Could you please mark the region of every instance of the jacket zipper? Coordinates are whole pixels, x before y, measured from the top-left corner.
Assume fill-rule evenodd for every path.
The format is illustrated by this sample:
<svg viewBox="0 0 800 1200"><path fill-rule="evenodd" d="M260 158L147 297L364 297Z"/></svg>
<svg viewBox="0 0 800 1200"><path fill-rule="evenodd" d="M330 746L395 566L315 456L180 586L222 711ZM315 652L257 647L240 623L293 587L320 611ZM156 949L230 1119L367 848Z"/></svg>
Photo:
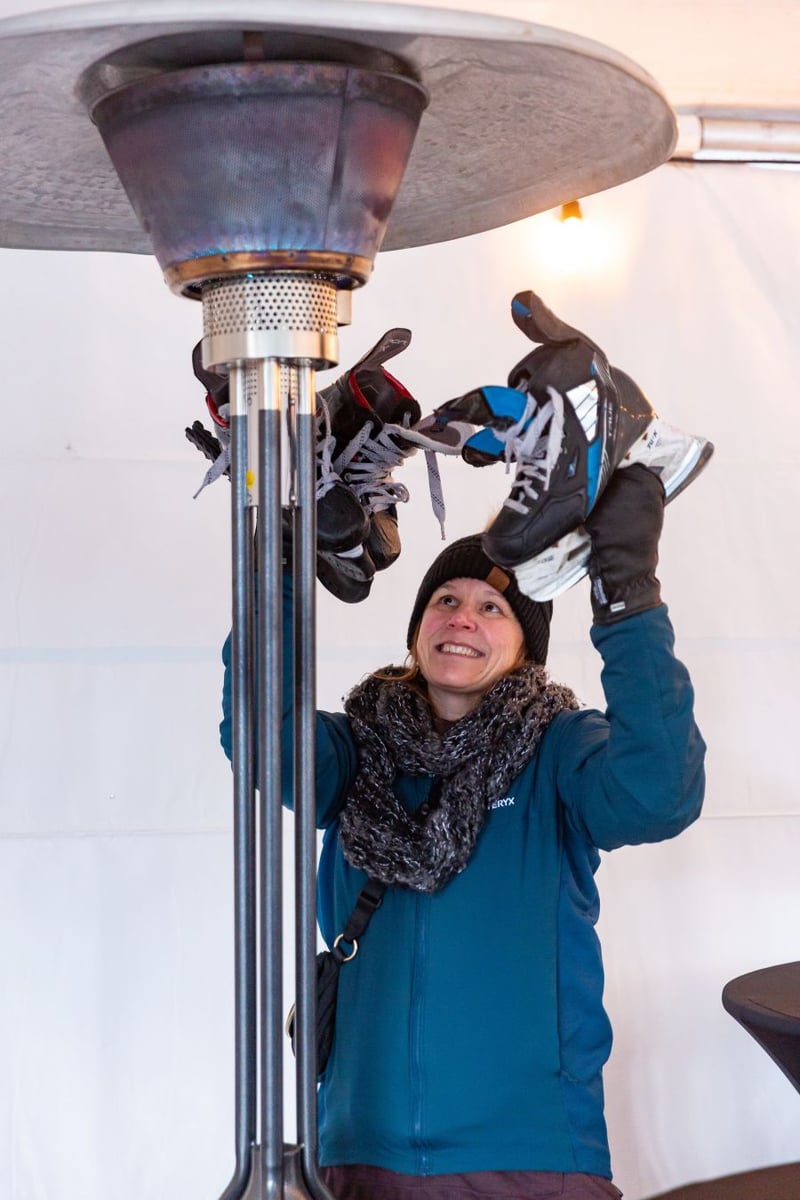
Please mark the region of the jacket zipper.
<svg viewBox="0 0 800 1200"><path fill-rule="evenodd" d="M422 1000L424 982L422 978L427 950L428 914L429 896L418 895L416 901L415 928L415 945L411 1005L411 1042L410 1051L411 1073L411 1108L413 1136L418 1150L419 1175L427 1174L428 1158L424 1145L423 1111L422 1050L422 1027L424 1018Z"/></svg>
<svg viewBox="0 0 800 1200"><path fill-rule="evenodd" d="M429 930L430 896L418 893L416 900L415 923L415 945L412 981L410 1047L411 1077L411 1110L413 1135L418 1151L419 1174L427 1175L429 1166L429 1159L424 1138L423 1097L422 1035L424 1022L423 999L425 988L424 974ZM442 781L435 777L429 786L426 798L422 806L423 810L438 803L441 792Z"/></svg>

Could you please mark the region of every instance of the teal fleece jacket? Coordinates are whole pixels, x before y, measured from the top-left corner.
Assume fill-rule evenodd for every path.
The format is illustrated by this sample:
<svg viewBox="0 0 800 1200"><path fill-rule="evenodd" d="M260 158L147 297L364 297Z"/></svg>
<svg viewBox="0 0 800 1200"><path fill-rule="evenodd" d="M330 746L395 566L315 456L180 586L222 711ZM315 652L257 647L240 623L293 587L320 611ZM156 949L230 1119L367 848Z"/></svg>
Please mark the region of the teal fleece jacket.
<svg viewBox="0 0 800 1200"><path fill-rule="evenodd" d="M673 633L664 605L607 627L593 627L592 641L601 654L607 710L562 711L553 721L533 758L491 810L467 868L434 896L389 888L353 960L342 968L334 1048L319 1091L320 1159L323 1165L363 1163L417 1175L488 1170L532 1170L612 1175L603 1110L602 1070L611 1049L611 1029L602 1004L603 971L597 931L599 851L673 837L698 816L702 801L704 744L693 720L693 692L687 671L673 655ZM367 876L346 864L339 846L337 820L357 769L357 752L345 714L318 713L316 744L318 822L325 830L318 876L319 926L328 945L342 929ZM411 811L426 800L433 779L398 775L396 794ZM229 681L226 669L221 743L230 755ZM285 762L290 759L291 727L287 725Z"/></svg>

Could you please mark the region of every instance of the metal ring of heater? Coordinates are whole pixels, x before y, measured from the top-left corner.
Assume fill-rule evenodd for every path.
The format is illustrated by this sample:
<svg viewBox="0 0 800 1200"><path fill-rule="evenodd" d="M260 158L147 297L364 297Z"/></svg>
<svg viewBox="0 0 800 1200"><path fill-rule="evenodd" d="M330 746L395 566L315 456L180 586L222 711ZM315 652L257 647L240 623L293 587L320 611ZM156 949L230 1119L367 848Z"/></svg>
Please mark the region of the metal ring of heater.
<svg viewBox="0 0 800 1200"><path fill-rule="evenodd" d="M340 279L349 285L360 287L368 281L374 264L365 257L333 252L332 251L280 250L235 252L194 259L172 264L163 271L164 280L172 292L191 298L200 300L203 285L210 280L255 272L292 271L307 273L323 273Z"/></svg>

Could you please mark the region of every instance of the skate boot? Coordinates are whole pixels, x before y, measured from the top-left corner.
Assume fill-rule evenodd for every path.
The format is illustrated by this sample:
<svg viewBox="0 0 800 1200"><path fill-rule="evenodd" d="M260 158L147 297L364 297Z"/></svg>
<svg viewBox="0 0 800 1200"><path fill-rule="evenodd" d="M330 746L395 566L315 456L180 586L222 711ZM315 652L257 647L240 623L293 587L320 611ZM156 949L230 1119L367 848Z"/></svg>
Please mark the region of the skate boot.
<svg viewBox="0 0 800 1200"><path fill-rule="evenodd" d="M708 439L685 433L655 417L617 468L624 469L635 463L643 465L661 478L667 504L688 487L704 469L713 454L714 446ZM588 573L591 550L591 538L582 526L567 534L529 561L516 565L515 573L520 589L530 598L540 601L552 600L565 592Z"/></svg>
<svg viewBox="0 0 800 1200"><path fill-rule="evenodd" d="M407 453L393 437L392 424L395 417L410 424L420 416L419 406L405 387L385 370L382 363L403 351L411 341L411 332L405 329L391 329L353 367L319 393L320 400L328 406L335 443L333 468L361 504L368 526L364 539L365 549L376 570L383 570L398 558L401 548L397 524L397 503L408 501L408 490L393 478L393 468L402 464Z"/></svg>
<svg viewBox="0 0 800 1200"><path fill-rule="evenodd" d="M361 545L340 553L322 550L317 546L315 565L316 577L321 584L338 599L346 603L356 603L366 598L369 594L375 571L373 564ZM284 565L290 569L293 557L293 524L291 511L287 506L282 513L283 547Z"/></svg>
<svg viewBox="0 0 800 1200"><path fill-rule="evenodd" d="M317 415L316 466L317 540L318 548L327 552L350 551L362 543L368 531L368 521L360 504L332 468L331 459L335 440L331 432L327 413L323 405ZM202 348L199 342L194 349L192 358L194 373L207 390L206 405L216 433L216 438L197 420L186 431L186 438L213 462L196 495L222 474L230 476L229 383L227 375L209 371L202 366Z"/></svg>
<svg viewBox="0 0 800 1200"><path fill-rule="evenodd" d="M319 582L338 599L346 603L357 603L367 598L370 591L376 568L370 556L362 545L348 552L334 553L318 551L316 562L316 572Z"/></svg>
<svg viewBox="0 0 800 1200"><path fill-rule="evenodd" d="M385 570L402 552L397 520L397 504L409 500L408 488L394 479L393 471L420 448L426 453L432 505L441 522L445 513L435 453L460 454L467 433L474 429L455 423L434 428L431 417L422 422L419 405L408 389L384 368L383 363L407 347L412 337L408 329L391 329L351 369L318 395L329 411L335 446L332 469L351 489L368 515L369 529L363 549L376 570Z"/></svg>
<svg viewBox="0 0 800 1200"><path fill-rule="evenodd" d="M502 566L511 567L530 559L580 524L599 498L611 474L653 418L653 410L635 383L623 371L610 367L605 355L593 341L558 319L531 291L516 295L511 312L518 327L540 345L510 371L507 388L481 388L439 408L436 415L492 426L467 441L462 456L476 466L501 458L517 464L515 480L508 498L483 539L487 554Z"/></svg>

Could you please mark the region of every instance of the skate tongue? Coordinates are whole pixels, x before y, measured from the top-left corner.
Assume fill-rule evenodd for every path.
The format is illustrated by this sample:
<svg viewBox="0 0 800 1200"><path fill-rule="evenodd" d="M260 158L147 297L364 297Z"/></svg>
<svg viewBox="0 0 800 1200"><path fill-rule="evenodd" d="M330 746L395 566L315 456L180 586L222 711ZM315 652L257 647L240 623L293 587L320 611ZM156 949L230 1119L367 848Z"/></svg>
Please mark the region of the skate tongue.
<svg viewBox="0 0 800 1200"><path fill-rule="evenodd" d="M409 345L412 337L410 330L403 328L393 328L384 333L377 343L360 358L355 364L322 390L321 394L332 401L337 392L341 397L353 400L361 407L373 411L376 407L376 400L388 386L413 399L403 386L382 368L382 363L398 354Z"/></svg>
<svg viewBox="0 0 800 1200"><path fill-rule="evenodd" d="M385 332L375 345L362 356L351 369L353 373L365 368L371 370L379 369L382 364L405 350L410 343L412 338L411 330L404 328L394 328Z"/></svg>
<svg viewBox="0 0 800 1200"><path fill-rule="evenodd" d="M354 392L359 400L366 402L383 422L413 425L420 419L421 411L417 402L405 386L385 369L382 364L402 352L411 343L412 332L404 327L387 330L379 340L355 365L349 373Z"/></svg>
<svg viewBox="0 0 800 1200"><path fill-rule="evenodd" d="M511 303L512 318L517 326L531 341L543 344L561 344L578 340L600 351L599 346L585 335L556 316L533 291L525 291L516 294Z"/></svg>

